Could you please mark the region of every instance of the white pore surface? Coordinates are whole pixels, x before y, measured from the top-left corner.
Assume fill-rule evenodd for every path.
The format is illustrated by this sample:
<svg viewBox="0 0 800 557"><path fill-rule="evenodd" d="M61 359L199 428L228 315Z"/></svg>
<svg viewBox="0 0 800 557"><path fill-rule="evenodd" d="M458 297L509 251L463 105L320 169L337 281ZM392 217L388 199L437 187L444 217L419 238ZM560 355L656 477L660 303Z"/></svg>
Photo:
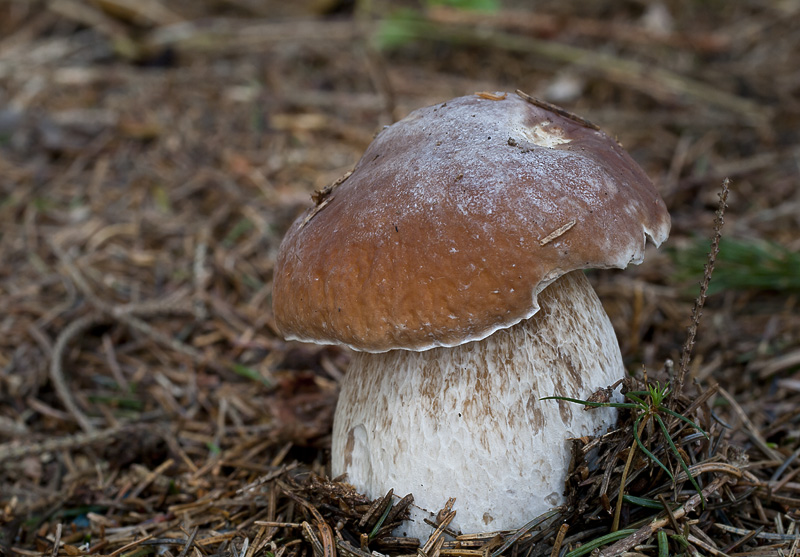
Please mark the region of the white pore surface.
<svg viewBox="0 0 800 557"><path fill-rule="evenodd" d="M617 340L608 318L585 276L579 270L563 276L539 295L541 310L532 318L484 339L452 348L437 348L421 352L397 350L380 354L356 353L345 378L336 411L332 444L332 475L347 473L349 482L371 497L383 496L391 487L399 497L412 492L420 510L436 513L450 497L456 497L454 529L467 533L514 529L564 501L563 492L571 455L567 439L602 432L615 422L615 410L604 408L586 411L581 405L552 400L544 401L539 398L554 395L584 398L625 376ZM433 529L422 522L423 513L418 509L397 534L427 538Z"/></svg>

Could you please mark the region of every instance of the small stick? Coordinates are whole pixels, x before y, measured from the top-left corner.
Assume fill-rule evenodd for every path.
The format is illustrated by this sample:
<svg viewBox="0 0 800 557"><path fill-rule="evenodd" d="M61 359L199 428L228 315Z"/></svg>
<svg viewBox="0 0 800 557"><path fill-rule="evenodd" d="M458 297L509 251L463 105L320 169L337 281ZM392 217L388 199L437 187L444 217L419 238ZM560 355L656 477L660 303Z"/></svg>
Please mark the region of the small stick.
<svg viewBox="0 0 800 557"><path fill-rule="evenodd" d="M452 521L456 515L456 511L450 511L443 519L437 528L430 536L426 543L422 548L418 550L423 555L431 557L436 550L436 546L439 540L444 541L442 534Z"/></svg>
<svg viewBox="0 0 800 557"><path fill-rule="evenodd" d="M259 526L263 526L279 528L300 528L303 526L302 523L283 522L271 521L262 521L258 520L253 523Z"/></svg>
<svg viewBox="0 0 800 557"><path fill-rule="evenodd" d="M119 548L110 554L109 553L109 557L118 557L122 554L129 550L134 548L155 537L151 534L143 538L136 540L125 545Z"/></svg>
<svg viewBox="0 0 800 557"><path fill-rule="evenodd" d="M591 122L558 106L543 100L531 96L520 90L516 90L516 94L528 102L543 109L548 110L573 121L585 127L598 131L601 129L598 126Z"/></svg>
<svg viewBox="0 0 800 557"><path fill-rule="evenodd" d="M175 463L173 459L168 459L163 462L154 470L150 471L147 475L127 496L133 498L137 498L154 480L160 476ZM193 534L196 535L196 530ZM191 546L191 543L187 544Z"/></svg>
<svg viewBox="0 0 800 557"><path fill-rule="evenodd" d="M56 529L55 538L53 544L53 548L51 553L51 557L57 557L59 548L61 542L62 530L62 523L58 522Z"/></svg>
<svg viewBox="0 0 800 557"><path fill-rule="evenodd" d="M743 545L748 542L764 530L763 524L756 529L748 532L742 537L729 545L723 549L723 552L729 554ZM734 532L738 534L740 532Z"/></svg>
<svg viewBox="0 0 800 557"><path fill-rule="evenodd" d="M549 234L539 242L541 247L551 242L564 234L573 227L577 223L576 219L572 219Z"/></svg>
<svg viewBox="0 0 800 557"><path fill-rule="evenodd" d="M663 493L659 493L657 497L661 503L664 510L666 512L672 527L676 533L681 531L681 529Z"/></svg>

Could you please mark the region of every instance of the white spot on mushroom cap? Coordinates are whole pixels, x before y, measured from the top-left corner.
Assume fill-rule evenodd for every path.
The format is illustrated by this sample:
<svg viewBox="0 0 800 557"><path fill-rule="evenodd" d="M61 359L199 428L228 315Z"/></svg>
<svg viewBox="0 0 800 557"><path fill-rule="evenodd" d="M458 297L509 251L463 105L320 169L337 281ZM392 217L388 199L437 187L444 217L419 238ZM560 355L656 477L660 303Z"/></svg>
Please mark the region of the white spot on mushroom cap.
<svg viewBox="0 0 800 557"><path fill-rule="evenodd" d="M544 121L531 127L518 127L515 133L526 138L531 142L542 147L553 148L559 145L570 143L571 139L565 137L564 130L547 121Z"/></svg>

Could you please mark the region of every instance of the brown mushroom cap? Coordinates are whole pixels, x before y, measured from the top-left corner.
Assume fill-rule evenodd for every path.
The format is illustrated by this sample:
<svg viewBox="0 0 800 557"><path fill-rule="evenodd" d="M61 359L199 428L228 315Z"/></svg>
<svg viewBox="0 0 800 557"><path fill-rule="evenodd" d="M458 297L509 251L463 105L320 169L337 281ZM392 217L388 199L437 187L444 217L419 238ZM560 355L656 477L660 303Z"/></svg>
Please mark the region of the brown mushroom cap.
<svg viewBox="0 0 800 557"><path fill-rule="evenodd" d="M494 95L467 96L418 110L379 133L349 176L331 191L317 197L317 204L293 224L282 242L275 269L273 300L276 322L286 338L326 344L343 344L362 351L381 352L396 349L424 350L437 346L453 346L480 339L532 316L538 309L537 294L558 277L575 269L622 267L642 261L647 235L658 245L668 237L670 220L664 203L648 176L614 140L597 130L511 94L497 101Z"/></svg>

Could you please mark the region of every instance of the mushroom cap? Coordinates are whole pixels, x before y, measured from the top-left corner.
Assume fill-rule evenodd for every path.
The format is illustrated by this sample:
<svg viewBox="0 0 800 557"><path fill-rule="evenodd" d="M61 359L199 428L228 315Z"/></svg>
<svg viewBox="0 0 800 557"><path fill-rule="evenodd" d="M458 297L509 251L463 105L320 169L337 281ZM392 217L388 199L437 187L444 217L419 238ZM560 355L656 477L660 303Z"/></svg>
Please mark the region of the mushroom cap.
<svg viewBox="0 0 800 557"><path fill-rule="evenodd" d="M316 205L295 221L281 244L274 272L273 307L277 325L287 339L342 345L371 353L396 349L421 350L479 340L532 316L538 311L537 294L564 273L583 268L620 268L643 261L646 236L658 245L667 238L671 221L662 198L642 169L614 140L585 122L545 108L521 96L475 94L417 110L377 135L349 176L315 196Z"/></svg>

